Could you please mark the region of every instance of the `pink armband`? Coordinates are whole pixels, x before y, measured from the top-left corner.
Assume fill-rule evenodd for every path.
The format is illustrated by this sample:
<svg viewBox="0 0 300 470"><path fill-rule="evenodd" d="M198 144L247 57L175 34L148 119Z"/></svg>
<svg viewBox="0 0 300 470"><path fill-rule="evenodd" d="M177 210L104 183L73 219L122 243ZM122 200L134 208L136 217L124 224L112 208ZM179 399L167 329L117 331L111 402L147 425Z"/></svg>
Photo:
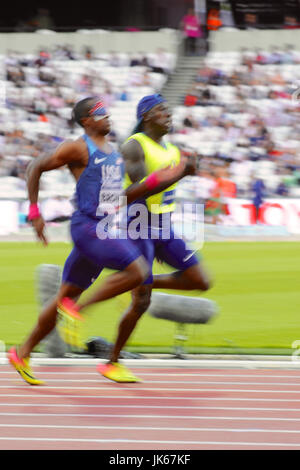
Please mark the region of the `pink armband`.
<svg viewBox="0 0 300 470"><path fill-rule="evenodd" d="M29 220L31 220L39 218L40 216L41 215L37 204L31 204L29 208L28 219Z"/></svg>
<svg viewBox="0 0 300 470"><path fill-rule="evenodd" d="M155 188L159 184L159 180L156 173L153 173L149 175L145 181L146 184L148 189L151 190Z"/></svg>

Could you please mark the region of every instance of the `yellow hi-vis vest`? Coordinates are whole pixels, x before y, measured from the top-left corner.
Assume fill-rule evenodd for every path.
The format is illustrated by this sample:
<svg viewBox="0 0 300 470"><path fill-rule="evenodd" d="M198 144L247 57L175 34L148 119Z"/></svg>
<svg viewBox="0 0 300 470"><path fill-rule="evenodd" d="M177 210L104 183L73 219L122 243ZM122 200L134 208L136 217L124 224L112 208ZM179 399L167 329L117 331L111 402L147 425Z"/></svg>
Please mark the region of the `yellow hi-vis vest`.
<svg viewBox="0 0 300 470"><path fill-rule="evenodd" d="M127 141L134 139L139 142L144 152L145 164L147 175L140 182L144 181L150 174L169 165L174 166L180 163L180 152L177 147L170 143L166 143L166 149L162 146L143 133L138 133L129 137ZM175 193L177 182L163 191L147 198L146 202L149 212L157 214L161 214L171 212L173 212L175 208ZM125 189L132 184L129 176L126 172L125 177Z"/></svg>

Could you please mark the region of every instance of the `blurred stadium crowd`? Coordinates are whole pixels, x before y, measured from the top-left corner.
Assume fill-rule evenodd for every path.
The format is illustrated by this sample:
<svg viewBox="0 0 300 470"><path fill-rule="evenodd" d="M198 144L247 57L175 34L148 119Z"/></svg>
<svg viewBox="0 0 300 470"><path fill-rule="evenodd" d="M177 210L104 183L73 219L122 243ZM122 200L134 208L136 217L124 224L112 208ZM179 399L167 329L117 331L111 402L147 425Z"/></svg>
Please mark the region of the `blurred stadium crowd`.
<svg viewBox="0 0 300 470"><path fill-rule="evenodd" d="M259 181L263 187L265 196L298 196L300 192L300 132L300 102L297 95L297 90L300 83L300 53L287 45L284 50L256 51L243 50L239 52L211 52L204 59L192 85L182 100L182 105L175 110L174 140L180 144L188 146L203 156L201 165L207 177L207 169L213 176L226 175L235 185L236 195L240 197L251 197L255 191ZM233 186L229 184L230 192L228 196L234 197Z"/></svg>
<svg viewBox="0 0 300 470"><path fill-rule="evenodd" d="M173 108L173 129L168 138L187 152L196 152L199 157L199 177L182 181L181 189L201 199L224 197L254 197L257 191L265 196L286 196L295 197L300 194L300 102L297 98L297 88L300 83L300 52L287 45L283 50L242 50L238 52L210 52L202 59L192 85L189 90L182 90L181 105ZM1 58L1 69L2 83L0 109L0 175L1 179L0 196L7 198L9 193L15 198L25 192L25 169L30 160L42 154L50 152L63 140L81 135L83 130L71 121L71 108L78 100L91 95L100 95L110 112L112 123L111 142L121 142L130 134L135 123L135 111L137 102L144 95L161 91L175 69L176 57L161 49L149 54L120 54L114 51L96 56L88 47L80 54L75 54L69 45L51 51L41 50L37 56L20 54L11 51ZM68 197L73 193L74 183L66 170L59 170L43 175L42 194L46 197Z"/></svg>
<svg viewBox="0 0 300 470"><path fill-rule="evenodd" d="M0 112L1 139L0 144L0 170L1 182L0 195L7 197L7 191L16 196L25 188L25 169L31 159L43 154L51 152L63 140L80 136L84 131L72 122L71 114L74 104L85 97L95 95L100 96L110 112L112 123L111 142L118 142L126 138L135 124L135 107L141 97L161 89L174 67L174 56L160 49L151 54L119 54L115 52L95 56L91 49L87 48L80 54L75 54L70 46L58 47L53 51L41 50L37 56L19 54L11 50L2 60L2 82ZM70 195L74 187L74 183L67 171L63 170L45 175L43 187L49 195Z"/></svg>

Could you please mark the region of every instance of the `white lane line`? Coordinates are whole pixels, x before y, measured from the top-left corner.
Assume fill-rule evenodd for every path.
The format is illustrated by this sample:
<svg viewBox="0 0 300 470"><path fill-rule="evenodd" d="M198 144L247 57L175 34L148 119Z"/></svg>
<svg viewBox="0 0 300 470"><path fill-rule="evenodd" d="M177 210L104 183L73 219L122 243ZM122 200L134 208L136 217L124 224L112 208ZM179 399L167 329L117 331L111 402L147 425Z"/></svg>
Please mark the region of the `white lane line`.
<svg viewBox="0 0 300 470"><path fill-rule="evenodd" d="M98 414L70 413L0 413L0 416L4 416L11 417L15 416L22 417L37 417L35 418L44 417L50 418L53 417L71 417L104 418L114 418L118 419L122 418L131 419L166 419L205 420L211 420L248 421L268 421L285 422L283 421L292 422L300 422L300 418L284 418L252 417L236 417L230 416L226 417L220 416L199 416L177 415L137 415L125 414L121 415L113 414ZM7 426L14 426L14 424L8 424ZM5 424L0 424L0 426L6 426ZM27 426L23 424L22 426Z"/></svg>
<svg viewBox="0 0 300 470"><path fill-rule="evenodd" d="M138 384L128 384L117 384L114 386L88 387L64 386L66 387L58 386L50 386L46 385L47 390L62 390L66 391L71 390L98 390L107 391L111 390L118 391L128 391L130 390L154 392L152 391L179 392L196 392L200 393L205 392L210 392L229 393L227 392L236 393L261 393L276 394L276 393L281 395L286 394L295 394L299 395L300 390L263 390L251 389L219 388L218 387L212 388L202 388L198 389L182 388L146 387L142 387ZM7 386L3 385L5 386L0 386L0 389L5 389L12 388L12 386ZM181 397L179 398L186 399L191 399L196 397ZM118 398L128 398L122 395ZM135 397L138 398L146 398L144 397ZM107 382L103 382L104 386ZM199 398L203 398L200 394ZM4 396L1 394L0 392L0 396Z"/></svg>
<svg viewBox="0 0 300 470"><path fill-rule="evenodd" d="M223 385L231 385L270 386L281 386L290 387L295 386L300 388L300 382L296 383L286 382L288 383L280 382L257 382L247 381L243 382L231 381L192 381L180 380L176 381L170 380L149 380L146 384L172 384L195 385L204 385L208 384ZM97 379L84 379L86 378L78 379L62 379L60 378L56 379L51 378L51 379L43 377L49 383L83 383L81 382L89 383L106 384L109 382L101 380L101 378ZM11 384L11 378L2 378L1 381L2 384L5 382ZM6 385L1 385L0 388L5 388ZM42 373L38 375L42 377Z"/></svg>
<svg viewBox="0 0 300 470"><path fill-rule="evenodd" d="M291 356L290 360L271 360L267 361L261 360L252 361L232 359L231 360L219 359L213 359L207 360L203 359L199 360L190 360L188 359L184 361L171 358L169 359L157 359L135 360L126 360L122 361L126 366L136 368L143 368L174 369L178 368L187 370L206 369L226 370L228 368L238 370L244 369L257 370L267 370L268 372L278 369L290 370L291 371L300 369L300 361L295 361ZM32 358L31 363L34 366L55 366L68 367L75 366L80 367L93 366L106 362L104 359L83 359L85 358L75 359L69 358L64 360L48 358ZM3 358L4 365L10 365L7 359Z"/></svg>
<svg viewBox="0 0 300 470"><path fill-rule="evenodd" d="M90 399L123 400L131 399L138 400L138 399L145 400L145 399L152 400L186 400L193 401L191 400L212 401L232 401L261 402L265 401L270 402L287 402L287 398L252 398L248 397L244 398L238 397L209 397L205 396L193 397L184 397L180 396L176 397L164 396L155 397L151 396L133 396L121 395L117 396L97 395L71 395L67 394L63 395L47 395L13 394L0 394L0 397L10 397L33 398L37 399L44 398L54 398L67 399L71 398L82 399ZM292 398L294 399L289 399L289 402L300 402L300 399L296 399ZM119 405L113 405L116 406L121 406ZM2 406L1 402L0 406Z"/></svg>
<svg viewBox="0 0 300 470"><path fill-rule="evenodd" d="M118 426L90 425L49 425L21 424L0 424L0 428L15 428L38 429L44 429L48 430L51 429L92 430L106 430L139 431L153 431L198 432L218 432L249 433L274 433L295 434L299 434L300 430L273 429L251 428L223 428L201 427L197 428L181 427L139 426Z"/></svg>
<svg viewBox="0 0 300 470"><path fill-rule="evenodd" d="M137 374L141 375L141 377L173 377L177 378L188 377L194 377L199 378L203 377L230 378L238 378L236 379L245 378L254 379L256 378L264 380L285 379L299 379L300 384L300 371L298 375L281 375L239 374L235 374L227 373L223 374L211 373L207 373L204 371L200 373L187 373L179 371L178 373L170 373L162 371L163 372L156 373L140 371L136 368L135 370ZM61 372L59 371L39 371L37 367L37 369L39 374L45 376L63 376L63 377L75 375L77 379L82 381L86 376L90 376L101 378L100 374L97 372L83 372L69 371L69 370ZM0 375L16 376L16 372L13 370L9 370L0 370Z"/></svg>
<svg viewBox="0 0 300 470"><path fill-rule="evenodd" d="M300 444L293 444L277 442L276 443L262 442L238 442L216 441L190 441L160 440L116 439L112 438L108 439L91 439L69 438L51 438L9 437L0 437L0 441L14 441L49 442L55 442L62 443L60 442L97 443L106 443L113 444L111 443L128 444L144 444L167 445L185 446L188 445L208 445L237 446L268 447L275 447L300 448Z"/></svg>
<svg viewBox="0 0 300 470"><path fill-rule="evenodd" d="M156 405L147 405L147 409L159 409L186 410L190 409L195 410L212 410L245 411L258 411L295 412L299 412L300 409L296 408L273 408L251 407L238 407L198 406L178 406L162 405L164 406ZM97 404L93 405L85 404L71 404L67 403L59 404L21 403L0 403L0 409L3 407L9 407L11 406L15 408L20 406L21 407L44 407L49 408L53 407L76 408L105 408L103 409L111 408L115 408L115 405L101 405ZM144 409L145 405L137 405L118 405L117 408L126 409L137 409L139 408ZM0 415L5 415L8 413L0 413ZM40 413L34 413L34 415L40 415ZM191 416L184 415L189 418ZM124 416L123 414L118 416ZM18 415L20 413L15 413ZM50 412L50 417L52 414ZM112 416L116 416L115 414Z"/></svg>
<svg viewBox="0 0 300 470"><path fill-rule="evenodd" d="M150 377L155 376L162 377L162 375L165 377L217 377L226 378L230 377L237 378L250 378L273 379L281 378L292 379L300 379L300 372L296 375L278 375L248 374L234 374L228 373L222 374L212 373L208 373L204 370L203 372L199 373L187 373L179 371L178 373L169 373L162 370L162 371L158 373L154 372L147 372L141 371L137 368L133 369L142 376ZM98 372L77 372L73 370L69 370L61 372L59 371L46 371L42 370L44 371L39 371L39 374L48 375L60 375L65 376L74 375L78 378L79 377L94 376L101 377ZM5 370L0 371L0 374L12 376L17 373L13 370ZM38 370L38 367L35 369Z"/></svg>
<svg viewBox="0 0 300 470"><path fill-rule="evenodd" d="M211 374L163 374L164 378L173 377L182 379L186 377L191 378L214 377L238 379L239 381L233 380L228 381L212 380L157 380L149 379L149 377L162 377L162 374L139 373L137 370L137 375L139 375L141 379L145 379L145 382L153 384L163 384L167 383L172 384L194 384L198 385L209 384L248 385L260 385L280 386L280 385L289 387L294 386L300 386L300 376L258 376L245 375L223 374L225 375ZM73 372L51 372L39 371L38 374L45 380L50 383L53 382L74 382L99 383L97 384L108 383L97 373L88 373L80 374ZM0 380L1 384L11 381L11 378L16 377L16 371L0 371L0 374L4 374L5 378L0 376ZM276 379L289 379L289 382L276 382L270 381ZM94 379L87 379L86 376L98 377ZM73 374L77 378L66 378L66 376L72 376ZM250 379L246 381L240 381L243 377ZM299 379L299 382L290 382L293 379ZM263 379L260 381L253 381L253 379L258 378ZM64 378L60 378L62 375Z"/></svg>

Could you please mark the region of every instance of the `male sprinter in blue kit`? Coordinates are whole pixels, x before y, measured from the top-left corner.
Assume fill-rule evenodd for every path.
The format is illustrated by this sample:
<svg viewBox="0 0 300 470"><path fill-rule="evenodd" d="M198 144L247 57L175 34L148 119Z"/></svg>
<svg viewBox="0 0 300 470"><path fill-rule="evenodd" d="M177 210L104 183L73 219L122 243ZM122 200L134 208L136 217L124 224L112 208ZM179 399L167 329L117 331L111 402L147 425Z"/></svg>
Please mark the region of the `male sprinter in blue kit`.
<svg viewBox="0 0 300 470"><path fill-rule="evenodd" d="M38 385L43 383L35 377L31 369L29 361L30 355L35 346L51 332L56 323L58 310L64 314L80 320L79 309L74 308L74 303L99 275L104 267L119 271L109 276L106 280L90 299L80 306L80 310L96 302L106 300L135 288L144 281L149 272L147 263L137 247L131 241L108 236L100 240L98 231L99 223L107 213L107 202L112 210L118 205L123 188L124 165L121 155L111 147L106 137L110 130L109 116L100 100L94 96L80 101L73 109L73 119L84 128L85 134L76 141L66 141L51 155L37 159L30 165L27 184L30 203L29 217L39 239L46 245L47 241L44 232L44 222L37 205L40 179L43 172L54 170L67 164L76 181L76 209L72 217L71 226L71 233L74 246L64 266L62 282L57 298L41 312L37 324L27 339L18 349L11 348L8 355L9 360L25 381L32 385ZM140 184L133 185L124 193L129 203L145 195L150 191L157 191L167 187L185 174L186 163L182 162L174 168L169 168L156 172ZM130 371L116 361L110 368L110 379L120 382L133 382L137 380Z"/></svg>

